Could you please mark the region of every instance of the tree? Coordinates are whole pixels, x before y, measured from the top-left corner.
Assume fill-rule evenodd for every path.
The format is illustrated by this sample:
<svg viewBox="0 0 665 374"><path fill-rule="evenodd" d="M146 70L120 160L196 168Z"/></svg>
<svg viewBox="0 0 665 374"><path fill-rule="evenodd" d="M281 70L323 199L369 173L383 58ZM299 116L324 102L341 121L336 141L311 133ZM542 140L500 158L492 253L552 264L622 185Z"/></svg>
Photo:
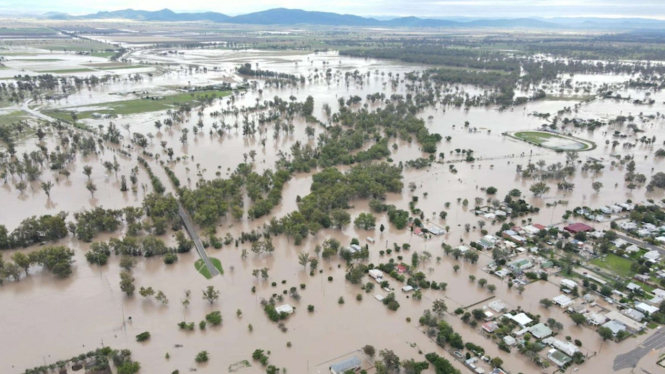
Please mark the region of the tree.
<svg viewBox="0 0 665 374"><path fill-rule="evenodd" d="M447 310L447 306L444 300L440 299L438 299L433 302L433 306L432 308L433 312L439 316L440 317L444 315L444 314Z"/></svg>
<svg viewBox="0 0 665 374"><path fill-rule="evenodd" d="M523 285L520 285L516 288L517 290L520 295L524 292L525 288Z"/></svg>
<svg viewBox="0 0 665 374"><path fill-rule="evenodd" d="M136 264L137 262L135 258L128 256L125 256L121 257L120 262L119 264L121 268L128 272L131 271Z"/></svg>
<svg viewBox="0 0 665 374"><path fill-rule="evenodd" d="M455 272L457 272L460 268L460 266L456 264L456 265L453 266L454 273Z"/></svg>
<svg viewBox="0 0 665 374"><path fill-rule="evenodd" d="M605 340L612 339L614 336L612 330L606 327L601 327L597 330L602 339Z"/></svg>
<svg viewBox="0 0 665 374"><path fill-rule="evenodd" d="M482 288L484 288L487 283L487 280L483 278L482 278L478 280L478 285Z"/></svg>
<svg viewBox="0 0 665 374"><path fill-rule="evenodd" d="M299 264L303 266L306 271L306 268L311 259L310 258L309 254L304 252L302 252L298 255L299 263Z"/></svg>
<svg viewBox="0 0 665 374"><path fill-rule="evenodd" d="M385 229L385 227L382 223L380 226L380 232L383 233Z"/></svg>
<svg viewBox="0 0 665 374"><path fill-rule="evenodd" d="M161 291L158 291L155 297L155 299L163 305L167 305L169 301L165 294L160 290Z"/></svg>
<svg viewBox="0 0 665 374"><path fill-rule="evenodd" d="M26 275L28 275L28 270L31 265L32 265L33 261L33 259L21 252L17 252L12 255L12 259L17 266L21 268L25 271Z"/></svg>
<svg viewBox="0 0 665 374"><path fill-rule="evenodd" d="M220 292L216 290L215 290L214 286L210 285L203 291L203 299L211 303L212 304L218 300L219 298Z"/></svg>
<svg viewBox="0 0 665 374"><path fill-rule="evenodd" d="M391 371L399 371L400 365L400 360L398 356L391 350L380 350L379 355L382 359L387 369Z"/></svg>
<svg viewBox="0 0 665 374"><path fill-rule="evenodd" d="M154 289L151 287L146 288L142 287L139 290L139 294L143 297L149 297L154 295L155 293Z"/></svg>
<svg viewBox="0 0 665 374"><path fill-rule="evenodd" d="M586 322L586 318L583 314L579 313L573 313L571 316L571 318L576 325L580 325Z"/></svg>
<svg viewBox="0 0 665 374"><path fill-rule="evenodd" d="M83 174L87 176L89 181L92 173L92 166L87 165L83 167Z"/></svg>
<svg viewBox="0 0 665 374"><path fill-rule="evenodd" d="M374 347L370 345L367 345L363 347L363 352L368 356L371 358L373 358L375 354L375 349Z"/></svg>
<svg viewBox="0 0 665 374"><path fill-rule="evenodd" d="M548 298L544 298L540 300L539 303L546 308L548 308L552 306L554 304L553 301Z"/></svg>
<svg viewBox="0 0 665 374"><path fill-rule="evenodd" d="M550 190L550 187L546 185L546 184L542 182L539 182L534 184L530 187L530 191L537 197L539 197Z"/></svg>
<svg viewBox="0 0 665 374"><path fill-rule="evenodd" d="M371 213L360 213L360 215L354 220L354 224L356 227L361 228L367 230L372 229L375 227L376 219Z"/></svg>
<svg viewBox="0 0 665 374"><path fill-rule="evenodd" d="M86 189L90 192L92 197L94 197L94 193L97 189L96 185L91 181L89 180L86 185Z"/></svg>
<svg viewBox="0 0 665 374"><path fill-rule="evenodd" d="M411 264L414 269L415 269L418 267L420 260L418 255L417 252L414 251L412 255Z"/></svg>
<svg viewBox="0 0 665 374"><path fill-rule="evenodd" d="M490 293L494 293L495 289L496 291L496 286L492 284L491 284L487 286L487 288Z"/></svg>
<svg viewBox="0 0 665 374"><path fill-rule="evenodd" d="M495 368L501 368L503 364L503 360L502 359L498 357L495 357L490 360L490 364Z"/></svg>
<svg viewBox="0 0 665 374"><path fill-rule="evenodd" d="M6 263L2 269L1 269L3 274L14 279L14 281L18 281L20 279L20 275L22 270L20 266L15 263ZM0 277L1 280L3 278L1 277Z"/></svg>
<svg viewBox="0 0 665 374"><path fill-rule="evenodd" d="M604 185L600 182L593 182L592 184L592 188L597 194L603 186Z"/></svg>
<svg viewBox="0 0 665 374"><path fill-rule="evenodd" d="M129 296L133 295L135 289L134 280L135 280L131 275L130 273L126 271L122 271L120 274L120 289L124 292Z"/></svg>
<svg viewBox="0 0 665 374"><path fill-rule="evenodd" d="M42 181L41 186L48 198L50 198L50 194L51 190L54 185L51 181L47 181L49 182L43 182Z"/></svg>

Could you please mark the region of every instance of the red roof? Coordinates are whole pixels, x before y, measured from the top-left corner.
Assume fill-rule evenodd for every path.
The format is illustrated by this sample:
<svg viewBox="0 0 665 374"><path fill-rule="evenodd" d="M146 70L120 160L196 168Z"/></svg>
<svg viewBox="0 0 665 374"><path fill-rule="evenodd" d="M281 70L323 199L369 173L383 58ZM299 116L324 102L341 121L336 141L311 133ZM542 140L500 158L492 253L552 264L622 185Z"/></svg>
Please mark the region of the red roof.
<svg viewBox="0 0 665 374"><path fill-rule="evenodd" d="M399 274L401 274L405 272L406 271L406 267L402 265L397 265L396 268Z"/></svg>
<svg viewBox="0 0 665 374"><path fill-rule="evenodd" d="M574 233L591 231L595 230L592 227L587 225L583 223L575 223L564 227L564 230Z"/></svg>
<svg viewBox="0 0 665 374"><path fill-rule="evenodd" d="M540 230L544 230L547 228L543 225L539 224L535 224L531 225L539 229Z"/></svg>

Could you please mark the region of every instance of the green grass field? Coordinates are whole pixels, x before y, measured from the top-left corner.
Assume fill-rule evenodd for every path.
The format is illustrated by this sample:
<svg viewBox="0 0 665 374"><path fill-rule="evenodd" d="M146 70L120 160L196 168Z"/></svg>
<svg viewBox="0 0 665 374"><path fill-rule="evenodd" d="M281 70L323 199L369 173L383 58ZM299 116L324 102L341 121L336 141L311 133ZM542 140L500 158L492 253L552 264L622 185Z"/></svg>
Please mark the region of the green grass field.
<svg viewBox="0 0 665 374"><path fill-rule="evenodd" d="M589 143L569 137L565 137L557 134L538 131L521 131L511 134L514 138L555 150L570 150L583 151L593 149L593 148ZM562 143L558 146L556 144L557 141Z"/></svg>
<svg viewBox="0 0 665 374"><path fill-rule="evenodd" d="M9 113L4 114L0 114L0 126L8 125L15 122L29 118L29 117L25 112L18 110L20 111L13 111Z"/></svg>
<svg viewBox="0 0 665 374"><path fill-rule="evenodd" d="M63 74L75 73L86 72L90 72L93 70L86 68L74 68L72 69L52 70L42 70L37 72L42 73Z"/></svg>
<svg viewBox="0 0 665 374"><path fill-rule="evenodd" d="M194 93L183 93L166 96L161 100L137 99L96 104L95 106L105 107L109 109L104 109L88 111L78 111L77 114L78 119L82 119L91 118L93 113L117 115L127 115L152 112L166 110L172 108L177 104L193 103L206 96L210 97L214 94L217 97L223 97L229 95L230 91L201 91ZM50 111L44 114L67 121L72 121L71 110L63 109L64 110Z"/></svg>
<svg viewBox="0 0 665 374"><path fill-rule="evenodd" d="M206 279L210 279L212 278L210 273L208 269L205 265L203 261L203 260L200 259L195 262L195 267L198 272L203 275ZM224 274L220 260L213 257L210 257L210 259L213 264L220 274Z"/></svg>
<svg viewBox="0 0 665 374"><path fill-rule="evenodd" d="M630 269L633 262L629 259L610 253L608 253L604 260L600 259L594 259L589 261L594 265L599 267L610 271L620 276L629 278L635 275L636 273Z"/></svg>

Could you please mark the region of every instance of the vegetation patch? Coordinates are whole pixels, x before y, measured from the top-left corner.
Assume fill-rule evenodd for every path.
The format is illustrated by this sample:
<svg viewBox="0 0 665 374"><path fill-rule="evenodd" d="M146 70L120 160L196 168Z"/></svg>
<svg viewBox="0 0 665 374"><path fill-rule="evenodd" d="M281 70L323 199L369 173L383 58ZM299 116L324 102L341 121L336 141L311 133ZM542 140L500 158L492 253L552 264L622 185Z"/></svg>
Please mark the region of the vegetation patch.
<svg viewBox="0 0 665 374"><path fill-rule="evenodd" d="M527 142L527 143L559 151L586 151L595 148L595 145L591 142L567 136L541 131L519 131L508 135L514 138Z"/></svg>
<svg viewBox="0 0 665 374"><path fill-rule="evenodd" d="M612 253L608 253L604 259L597 258L590 261L593 265L610 271L616 274L626 278L630 278L635 275L635 271L631 270L631 266L634 262L629 259L625 258Z"/></svg>
<svg viewBox="0 0 665 374"><path fill-rule="evenodd" d="M203 261L203 260L200 259L195 262L195 267L197 271L201 274L207 279L211 279L212 277L207 267ZM224 274L220 260L212 257L210 257L210 259L214 266L216 267L220 274Z"/></svg>

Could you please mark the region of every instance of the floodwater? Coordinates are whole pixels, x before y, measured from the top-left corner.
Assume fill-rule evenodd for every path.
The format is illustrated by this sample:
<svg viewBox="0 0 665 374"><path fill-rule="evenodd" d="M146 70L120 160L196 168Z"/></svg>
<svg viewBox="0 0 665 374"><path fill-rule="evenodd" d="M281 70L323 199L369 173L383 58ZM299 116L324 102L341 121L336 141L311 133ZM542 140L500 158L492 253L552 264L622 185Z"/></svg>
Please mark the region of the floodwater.
<svg viewBox="0 0 665 374"><path fill-rule="evenodd" d="M270 363L293 373L325 372L325 366L369 343L379 349L392 349L403 359L425 360L423 354L434 351L448 359L452 358L419 331L417 319L438 297L446 300L449 311L495 296L508 304L564 323L559 338L569 335L582 341L585 353L599 352L579 368L584 373L611 370L613 356L634 349L646 336L617 343L602 342L595 330L576 326L559 309L542 309L537 300L558 295L557 280L530 284L522 295L481 270L491 259L484 254L476 266L444 256L440 243L455 244L479 239L479 229L464 232L464 223L477 224L478 218L470 211L475 197L487 197L480 187L495 186L499 200L511 189L520 188L529 203L542 208L539 215L530 216L535 222L547 225L561 222L565 211L581 205L600 206L629 199L638 202L648 198L663 199L663 191L647 192L643 187L630 192L623 181L624 166L610 167L610 154L635 155L637 171L648 176L663 169L663 161L652 158L657 146L638 145L630 149L605 145L615 130L625 132L625 127L602 127L593 132L573 130L574 135L595 142L598 148L580 154L582 161L588 156L605 159L605 170L595 175L579 171L568 181L576 184L574 192L562 192L550 181L551 190L539 199L527 192L533 180L524 180L516 172L516 165L530 161L565 162L565 156L502 136L502 132L538 128L545 122L529 113L553 113L574 105L575 101L541 101L501 112L493 108L428 108L418 115L427 121L429 131L452 137L451 142L441 141L438 152L444 152L446 161L455 161L456 174L449 172L449 164L434 164L425 170L404 169L404 192L387 196L388 202L406 210L413 194L420 197L418 206L433 223L451 228L447 235L427 240L390 226L385 215L377 216L377 226L385 224L386 232L360 230L353 227L322 231L297 247L284 236L273 239L277 250L271 255L240 257L247 243L208 252L222 262L225 274L208 281L194 270L195 253L180 255L177 263L168 267L159 258L141 259L133 271L137 288L150 286L165 293L170 301L166 307L137 295L128 298L120 291L118 257L102 268L87 263L84 256L89 246L68 238L57 244L69 245L77 252L73 275L58 280L34 267L20 282L7 281L0 289L0 318L5 322L0 339L0 372L18 373L30 367L51 363L102 346L131 349L146 373L186 372L193 368L205 373L227 372L230 365L246 359L253 364L243 372L259 373L265 370L250 358L255 348L270 351ZM58 102L44 103L44 109L105 103L127 92L147 90L173 90L176 86L201 85L220 79L243 80L233 75L232 69L242 62L259 63L259 68L312 77L305 85L283 89L265 88L262 94L254 90L235 98L235 107L253 107L258 100L295 95L300 101L310 94L315 100L315 116L326 122L322 107L327 102L335 111L338 96L408 93L405 83L392 88L387 73L402 75L425 67L376 60L341 57L333 53L315 55L189 51L171 58L157 55L159 51L145 49L129 57L154 62L219 67L219 71L192 73L176 70L135 82L120 80L80 92ZM117 125L131 124L130 131L156 135L148 151L158 153L164 140L181 156L186 155L191 159L169 165L182 182L194 188L199 170L206 179L213 179L218 170L223 178L244 160L243 154L255 149L257 172L273 167L280 151L287 152L295 141L316 145L304 135L304 122L294 121L295 133L272 139L272 124L265 125L265 133L246 138L234 128L235 116L211 117L209 113L229 107L227 97L203 111L204 130L182 146L179 141L181 128L193 128L200 118L194 111L182 125L157 131L152 124L165 113L150 113L113 120ZM144 170L140 168L137 192L121 193L115 175L106 173L101 162L112 161L114 153L108 147L102 154L85 158L78 156L68 181L60 177L49 201L44 193L27 190L22 197L14 187L18 178L0 188L1 222L11 230L28 216L102 206L112 208L141 204L143 194L152 190ZM422 300L412 300L392 281L401 308L393 313L372 296L387 293L376 288L370 295L344 280L345 265L338 260L320 262L321 274L310 276L297 261L301 250L314 255L314 246L333 236L346 245L355 237L364 244L370 235L377 242L370 245L370 263L377 264L402 255L408 263L412 252L428 251L443 260L420 264L428 279L448 283L447 291L424 290ZM632 113L645 136L665 140L664 119L642 120L636 115L658 114L660 105L642 106L610 100L598 100L582 106L568 117L607 119ZM500 356L509 372L531 373L539 370L518 352L505 353L455 316L444 317L467 340L483 346L489 356ZM298 309L285 323L289 331L283 332L264 314L259 301L305 283L300 302L285 295L285 301ZM294 175L284 188L282 203L273 209L271 216L280 217L296 209L296 197L308 194L312 172ZM216 234L236 236L264 224L270 217L254 220L222 220ZM198 322L213 310L220 310L224 319L222 326L187 333L176 326L179 321ZM335 77L329 84L312 76L329 68L335 72L372 72L361 84ZM397 141L398 149L391 156L396 164L425 156L417 144ZM92 178L99 187L93 200L85 187L84 165L94 165ZM201 290L211 284L221 291L220 301L212 305L201 299ZM394 244L411 243L411 251L380 256L379 251ZM468 281L471 274L498 286L493 295ZM223 137L209 135L213 121L233 126ZM136 166L135 151L131 160L119 155L120 176ZM478 161L466 164L454 149L472 149ZM355 201L351 219L369 210L367 201ZM269 281L254 279L252 269L270 268ZM208 364L195 364L194 355L205 349L211 355ZM134 336L148 330L152 337L147 343L137 343ZM166 183L168 178L154 159L151 168ZM37 148L30 139L19 146L19 153ZM646 356L640 364L652 369L656 357ZM182 307L186 289L192 291L190 307ZM590 189L594 180L605 185L599 194ZM583 81L595 86L603 82L597 75ZM109 120L85 120L94 128ZM561 200L569 202L549 209L544 205ZM656 103L665 101L664 93L653 93ZM493 233L501 226L488 223L485 229ZM445 222L437 216L442 209L449 212ZM458 198L470 200L469 208L457 202ZM412 181L418 186L413 193L406 186ZM41 180L56 179L46 171ZM49 149L55 147L55 139L47 139ZM306 311L309 304L315 307L313 314ZM110 235L100 235L96 240L107 240ZM456 263L462 267L457 273L452 270ZM644 92L629 92L640 98ZM3 253L8 260L13 251Z"/></svg>

